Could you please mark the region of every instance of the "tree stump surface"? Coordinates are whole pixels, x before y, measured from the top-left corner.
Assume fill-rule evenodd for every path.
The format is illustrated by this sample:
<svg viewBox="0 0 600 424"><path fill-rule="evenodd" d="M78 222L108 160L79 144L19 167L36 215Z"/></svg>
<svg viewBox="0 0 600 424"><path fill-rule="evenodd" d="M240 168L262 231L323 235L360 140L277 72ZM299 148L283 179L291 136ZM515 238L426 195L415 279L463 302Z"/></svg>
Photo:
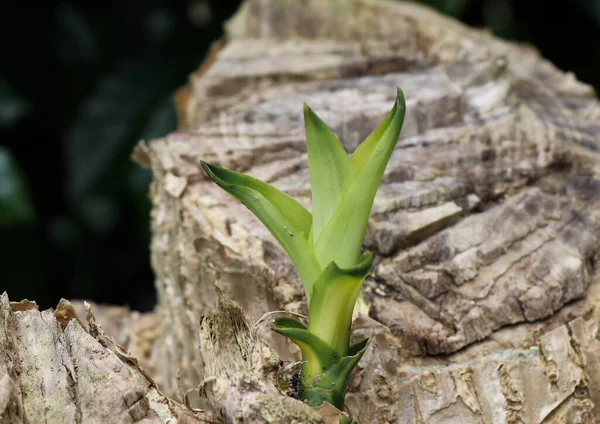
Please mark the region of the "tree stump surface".
<svg viewBox="0 0 600 424"><path fill-rule="evenodd" d="M152 189L152 260L157 276L166 390L173 387L174 367L180 367L190 386L206 377L195 337L199 316L215 312L217 289L225 292L254 319L269 311L284 310L306 313L302 285L292 263L265 228L240 203L204 177L199 161L203 160L249 174L283 189L310 209L311 203L302 104L307 102L337 134L349 153L373 130L391 108L397 84L407 95L407 113L404 128L375 201L365 247L376 254L376 265L364 291L369 310L354 323L360 334L374 334L374 342L360 365L348 398L348 410L364 422L490 423L537 422L588 422L599 415L600 377L596 355L598 271L596 263L600 246L600 109L593 89L544 60L534 48L501 41L484 31L472 29L416 4L380 1L304 1L248 0L228 25L226 41L216 44L202 67L178 95L181 129L136 151L139 161L151 164L155 177ZM284 359L290 359L284 340L269 336Z"/></svg>
<svg viewBox="0 0 600 424"><path fill-rule="evenodd" d="M86 324L78 317L72 304L63 300L56 310L39 311L34 301L10 302L5 292L0 297L0 423L12 424L31 423L188 423L206 424L219 422L214 416L205 413L199 414L167 398L141 368L137 365L137 361L109 338L104 337L102 329L97 325L90 307L86 312Z"/></svg>

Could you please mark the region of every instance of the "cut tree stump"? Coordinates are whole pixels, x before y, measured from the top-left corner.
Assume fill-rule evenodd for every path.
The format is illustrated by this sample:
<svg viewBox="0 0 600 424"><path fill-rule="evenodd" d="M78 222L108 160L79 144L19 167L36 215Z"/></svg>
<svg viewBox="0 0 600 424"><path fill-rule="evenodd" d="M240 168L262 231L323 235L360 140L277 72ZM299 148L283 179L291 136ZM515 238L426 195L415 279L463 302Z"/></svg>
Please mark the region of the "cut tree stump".
<svg viewBox="0 0 600 424"><path fill-rule="evenodd" d="M193 387L209 376L197 340L199 317L216 312L217 291L222 290L255 319L274 309L306 313L302 284L291 262L266 229L240 203L204 177L201 160L250 174L276 186L311 207L302 107L305 101L333 128L350 153L374 129L392 107L397 85L403 88L408 102L404 128L374 204L365 247L376 254L376 265L364 291L369 311L358 311L355 326L359 335L373 335L373 341L353 380L347 404L348 411L365 423L518 423L591 422L600 416L600 377L597 332L600 232L600 109L593 89L554 67L532 47L505 42L412 3L359 0L248 0L227 26L227 34L178 96L181 129L166 138L139 145L134 157L153 168L152 259L159 296L161 369L166 391L174 392L176 368L180 368L185 386ZM286 361L299 358L285 341L264 331L268 342Z"/></svg>

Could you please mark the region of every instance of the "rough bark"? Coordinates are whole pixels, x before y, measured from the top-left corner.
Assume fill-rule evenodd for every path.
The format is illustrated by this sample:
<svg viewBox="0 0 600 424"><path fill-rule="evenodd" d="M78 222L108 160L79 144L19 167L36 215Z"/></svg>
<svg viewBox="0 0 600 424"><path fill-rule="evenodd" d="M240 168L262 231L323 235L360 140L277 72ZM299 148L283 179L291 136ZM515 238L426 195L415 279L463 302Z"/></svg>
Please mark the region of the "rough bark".
<svg viewBox="0 0 600 424"><path fill-rule="evenodd" d="M589 422L600 415L598 400L600 373L595 355L598 272L596 263L600 246L600 110L593 89L554 67L530 47L504 42L411 3L359 0L248 0L228 25L226 41L216 44L203 66L178 95L181 129L168 137L138 146L135 157L153 168L152 256L160 302L162 369L166 391L175 390L175 370L180 367L186 385L192 387L207 377L202 351L197 348L198 316L215 313L217 290L224 291L254 319L271 310L306 312L301 283L289 259L271 236L245 208L205 178L198 163L203 160L245 172L277 186L311 207L301 103L306 102L333 128L350 152L369 134L392 106L396 85L402 86L408 100L405 126L375 202L365 247L377 254L377 265L364 290L370 312L357 321L359 332L376 335L352 386L347 408L366 422ZM294 358L284 341L270 334L270 342L285 360Z"/></svg>
<svg viewBox="0 0 600 424"><path fill-rule="evenodd" d="M88 308L93 311L94 317L105 333L111 337L117 344L127 351L129 356L133 357L144 371L150 376L159 388L162 384L162 376L159 368L160 360L158 356L160 352L155 346L157 342L159 327L158 316L154 313L140 313L121 306L105 305L100 305L93 302L87 302L76 300L72 302L76 316L86 317ZM82 322L83 327L89 332L88 322Z"/></svg>
<svg viewBox="0 0 600 424"><path fill-rule="evenodd" d="M291 397L285 396L278 386L277 371L280 365L280 358L260 340L260 327L249 321L240 307L234 304L228 296L218 292L218 311L214 316L206 317L202 320L199 331L200 343L200 353L205 364L204 373L207 377L200 384L202 394L213 411L219 411L225 422L238 423L278 423L317 424L322 422L319 411Z"/></svg>
<svg viewBox="0 0 600 424"><path fill-rule="evenodd" d="M10 302L6 293L0 296L0 423L139 423L179 422L184 423L217 423L216 417L205 413L195 413L164 396L155 384L137 364L135 359L108 338L103 337L101 328L96 323L90 308L87 313L87 331L70 302L62 301L56 311L52 310L39 311L34 302Z"/></svg>

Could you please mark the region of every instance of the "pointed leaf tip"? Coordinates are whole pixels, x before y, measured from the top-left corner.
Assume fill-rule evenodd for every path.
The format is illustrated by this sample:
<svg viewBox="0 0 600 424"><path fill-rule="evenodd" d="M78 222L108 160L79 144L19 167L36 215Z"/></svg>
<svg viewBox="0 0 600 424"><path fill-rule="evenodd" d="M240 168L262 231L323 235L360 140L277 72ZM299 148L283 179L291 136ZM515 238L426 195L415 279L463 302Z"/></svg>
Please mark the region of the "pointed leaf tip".
<svg viewBox="0 0 600 424"><path fill-rule="evenodd" d="M274 320L276 325L279 327L283 327L292 328L302 329L306 330L307 326L301 322L293 318L289 317L279 317Z"/></svg>
<svg viewBox="0 0 600 424"><path fill-rule="evenodd" d="M309 235L312 223L312 215L294 199L271 185L250 176L201 161L202 167L209 177L219 186L242 202L267 228L278 241L291 258L304 282L308 296L312 291L312 285L317 278L321 271L320 267L308 242Z"/></svg>
<svg viewBox="0 0 600 424"><path fill-rule="evenodd" d="M382 180L385 170L397 143L404 120L405 112L405 105L403 92L398 89L398 95L392 109L385 119L357 149L350 158L351 176L343 191L342 201L338 205L334 213L328 221L319 235L315 234L313 243L316 256L322 267L334 260L340 267L349 267L356 263L363 243L374 199Z"/></svg>
<svg viewBox="0 0 600 424"><path fill-rule="evenodd" d="M397 86L397 101L400 105L405 104L405 95L401 87Z"/></svg>
<svg viewBox="0 0 600 424"><path fill-rule="evenodd" d="M342 202L344 191L349 182L351 171L351 161L341 142L328 126L306 103L304 109L305 128L308 148L308 154L313 206L313 239L316 240L324 227Z"/></svg>
<svg viewBox="0 0 600 424"><path fill-rule="evenodd" d="M351 345L348 351L348 356L354 356L358 354L363 351L367 347L370 340L371 339L367 338L355 344Z"/></svg>
<svg viewBox="0 0 600 424"><path fill-rule="evenodd" d="M202 160L200 161L203 169L209 178L216 182L216 181L218 178L214 173L211 165L208 163Z"/></svg>

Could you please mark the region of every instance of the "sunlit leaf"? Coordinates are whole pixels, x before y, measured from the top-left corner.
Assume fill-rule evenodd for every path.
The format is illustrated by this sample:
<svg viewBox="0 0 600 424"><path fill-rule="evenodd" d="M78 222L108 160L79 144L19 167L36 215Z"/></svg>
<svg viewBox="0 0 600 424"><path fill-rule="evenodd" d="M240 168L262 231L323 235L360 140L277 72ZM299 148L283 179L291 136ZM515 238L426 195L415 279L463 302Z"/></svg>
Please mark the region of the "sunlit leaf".
<svg viewBox="0 0 600 424"><path fill-rule="evenodd" d="M308 243L308 238L312 222L312 216L305 208L292 198L274 187L255 178L220 167L202 162L202 166L210 178L222 188L242 202L265 225L286 251L296 266L301 277L305 284L307 296L311 295L312 285L320 273L320 268Z"/></svg>
<svg viewBox="0 0 600 424"><path fill-rule="evenodd" d="M395 147L403 124L405 113L405 100L402 92L398 87L398 97L392 110L386 119L358 148L351 158L353 177L345 189L342 201L339 205L321 233L314 241L315 254L322 267L334 260L341 268L348 268L355 265L361 250L368 223L368 220L376 193L381 183L385 169Z"/></svg>
<svg viewBox="0 0 600 424"><path fill-rule="evenodd" d="M342 200L347 183L350 176L350 159L343 146L332 131L306 104L304 112L312 192L313 226L313 238L318 238L322 230L332 216Z"/></svg>

